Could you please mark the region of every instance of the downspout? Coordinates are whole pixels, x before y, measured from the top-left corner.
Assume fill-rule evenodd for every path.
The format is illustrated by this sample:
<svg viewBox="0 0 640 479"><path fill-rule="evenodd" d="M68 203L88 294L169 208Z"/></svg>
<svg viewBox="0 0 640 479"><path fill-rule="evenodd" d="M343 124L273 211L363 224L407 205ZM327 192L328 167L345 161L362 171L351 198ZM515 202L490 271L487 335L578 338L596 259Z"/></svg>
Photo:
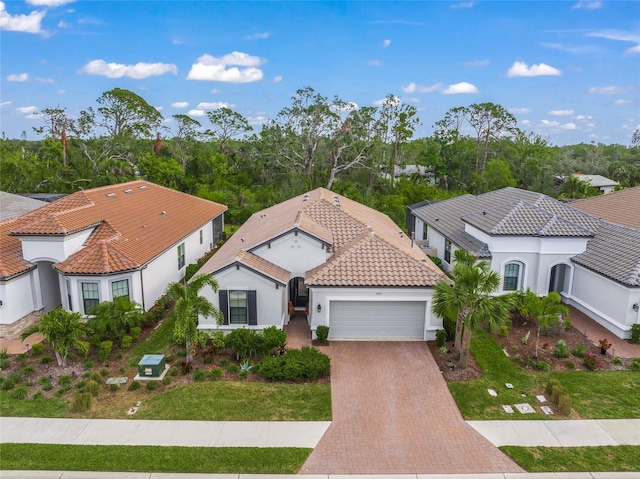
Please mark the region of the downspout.
<svg viewBox="0 0 640 479"><path fill-rule="evenodd" d="M147 268L147 264L140 269L140 272L141 288L142 302L142 307L144 311L146 311L145 302L144 285L143 274L143 270Z"/></svg>

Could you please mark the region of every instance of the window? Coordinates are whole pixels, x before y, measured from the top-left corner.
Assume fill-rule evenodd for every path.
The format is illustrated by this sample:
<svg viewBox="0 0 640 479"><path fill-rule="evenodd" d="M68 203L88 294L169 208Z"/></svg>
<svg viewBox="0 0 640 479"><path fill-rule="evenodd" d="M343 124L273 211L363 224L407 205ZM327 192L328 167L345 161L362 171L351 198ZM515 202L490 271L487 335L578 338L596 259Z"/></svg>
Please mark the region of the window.
<svg viewBox="0 0 640 479"><path fill-rule="evenodd" d="M92 308L96 306L99 302L99 288L98 283L81 283L84 312L86 314L91 314Z"/></svg>
<svg viewBox="0 0 640 479"><path fill-rule="evenodd" d="M428 240L428 225L427 223L423 223L423 233L422 239L424 240Z"/></svg>
<svg viewBox="0 0 640 479"><path fill-rule="evenodd" d="M503 291L517 291L520 287L520 279L521 265L518 263L509 263L505 265L503 279Z"/></svg>
<svg viewBox="0 0 640 479"><path fill-rule="evenodd" d="M247 300L247 291L229 291L229 320L230 324L247 324L248 315Z"/></svg>
<svg viewBox="0 0 640 479"><path fill-rule="evenodd" d="M115 281L112 284L112 296L114 299L118 297L122 297L124 296L129 297L129 287L128 278L123 280Z"/></svg>
<svg viewBox="0 0 640 479"><path fill-rule="evenodd" d="M178 262L178 270L182 269L185 265L185 247L184 243L183 243L178 246L177 250Z"/></svg>
<svg viewBox="0 0 640 479"><path fill-rule="evenodd" d="M200 244L203 244L203 232L202 228L199 232L199 236Z"/></svg>
<svg viewBox="0 0 640 479"><path fill-rule="evenodd" d="M71 282L68 278L65 282L66 283L66 287L67 293L68 304L67 306L69 310L73 311L72 301Z"/></svg>
<svg viewBox="0 0 640 479"><path fill-rule="evenodd" d="M224 226L222 213L221 215L212 220L212 227L213 243L216 243L222 239L223 230Z"/></svg>
<svg viewBox="0 0 640 479"><path fill-rule="evenodd" d="M449 239L445 239L444 250L444 259L447 263L451 264L451 242Z"/></svg>

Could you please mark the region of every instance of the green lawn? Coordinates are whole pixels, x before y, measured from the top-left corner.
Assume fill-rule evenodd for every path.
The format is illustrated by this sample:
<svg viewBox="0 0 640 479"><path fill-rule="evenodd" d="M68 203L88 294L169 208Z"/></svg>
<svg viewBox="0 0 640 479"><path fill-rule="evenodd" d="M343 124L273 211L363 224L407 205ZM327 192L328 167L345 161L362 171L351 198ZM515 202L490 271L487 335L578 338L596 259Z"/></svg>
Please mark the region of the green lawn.
<svg viewBox="0 0 640 479"><path fill-rule="evenodd" d="M218 448L196 447L132 446L94 446L31 444L1 444L0 449L0 469L84 471L163 472L202 473L251 473L296 474L312 450L305 448Z"/></svg>
<svg viewBox="0 0 640 479"><path fill-rule="evenodd" d="M143 341L138 344L131 350L127 356L127 362L130 367L136 367L145 354L164 354L174 343L173 337L174 331L174 321L166 317L153 333Z"/></svg>
<svg viewBox="0 0 640 479"><path fill-rule="evenodd" d="M572 448L503 446L499 448L523 468L529 472L590 472L605 471L609 472L632 471L640 471L640 446L605 446Z"/></svg>
<svg viewBox="0 0 640 479"><path fill-rule="evenodd" d="M574 410L582 418L612 419L619 418L636 418L640 417L637 399L640 395L640 373L631 371L602 371L586 372L580 371L558 372L535 372L522 369L508 359L497 342L486 332L479 329L473 333L471 350L484 373L482 377L474 381L449 383L450 390L463 416L468 420L508 419L513 420L566 419L560 416L543 416L539 414L523 415L519 414L507 415L500 409L502 404L513 404L527 402L533 405L537 402L534 395L543 393L546 384L550 378L557 378L569 393ZM487 391L488 387L498 391L498 397L491 397ZM514 389L506 389L505 383L514 384Z"/></svg>

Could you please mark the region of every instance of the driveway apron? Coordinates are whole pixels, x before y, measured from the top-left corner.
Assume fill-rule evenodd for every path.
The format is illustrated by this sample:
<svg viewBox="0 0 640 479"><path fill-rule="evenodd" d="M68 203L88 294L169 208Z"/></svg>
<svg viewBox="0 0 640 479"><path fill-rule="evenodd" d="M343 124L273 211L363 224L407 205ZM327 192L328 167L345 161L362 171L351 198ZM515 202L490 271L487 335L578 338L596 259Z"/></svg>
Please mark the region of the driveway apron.
<svg viewBox="0 0 640 479"><path fill-rule="evenodd" d="M333 417L331 425L300 471L304 474L477 473L524 472L516 464L471 427L465 423L425 342L332 342L330 346L321 349L331 356L332 370L331 376Z"/></svg>

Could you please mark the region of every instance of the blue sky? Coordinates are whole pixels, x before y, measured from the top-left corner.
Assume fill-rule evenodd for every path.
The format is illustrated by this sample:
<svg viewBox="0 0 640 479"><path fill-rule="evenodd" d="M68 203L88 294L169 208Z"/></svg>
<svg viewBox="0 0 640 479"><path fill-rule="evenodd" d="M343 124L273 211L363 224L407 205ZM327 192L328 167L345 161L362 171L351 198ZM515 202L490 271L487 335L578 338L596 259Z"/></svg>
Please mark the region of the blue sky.
<svg viewBox="0 0 640 479"><path fill-rule="evenodd" d="M417 108L421 123L414 137L431 136L435 124L451 108L484 102L498 103L514 114L521 129L538 134L557 145L585 142L629 144L633 131L640 126L640 1L608 1L348 2L281 2L8 0L0 3L0 127L8 138L17 138L25 130L29 139L38 138L31 128L43 125L36 114L44 108L64 107L72 117L90 106L95 108L98 96L116 87L132 90L161 111L171 131L173 114L189 114L207 127L206 111L224 106L243 114L256 129L290 103L296 90L309 85L322 94L369 107L391 93Z"/></svg>

